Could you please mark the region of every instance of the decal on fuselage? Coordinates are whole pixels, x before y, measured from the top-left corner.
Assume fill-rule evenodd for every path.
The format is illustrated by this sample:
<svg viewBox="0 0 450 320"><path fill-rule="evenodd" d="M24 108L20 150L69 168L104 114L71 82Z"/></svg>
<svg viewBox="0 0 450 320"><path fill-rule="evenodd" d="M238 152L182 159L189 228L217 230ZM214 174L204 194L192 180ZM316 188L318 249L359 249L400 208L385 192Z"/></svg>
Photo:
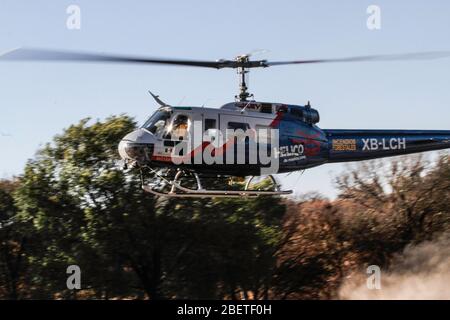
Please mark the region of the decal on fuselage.
<svg viewBox="0 0 450 320"><path fill-rule="evenodd" d="M362 139L363 145L362 151L366 151L387 150L405 150L406 148L406 138L369 138L365 139Z"/></svg>
<svg viewBox="0 0 450 320"><path fill-rule="evenodd" d="M302 160L306 158L305 153L305 148L303 144L296 144L292 145L284 146L279 147L278 153L281 160L284 162L298 161Z"/></svg>
<svg viewBox="0 0 450 320"><path fill-rule="evenodd" d="M357 146L356 139L333 139L332 142L332 147L333 151L355 151L357 150Z"/></svg>

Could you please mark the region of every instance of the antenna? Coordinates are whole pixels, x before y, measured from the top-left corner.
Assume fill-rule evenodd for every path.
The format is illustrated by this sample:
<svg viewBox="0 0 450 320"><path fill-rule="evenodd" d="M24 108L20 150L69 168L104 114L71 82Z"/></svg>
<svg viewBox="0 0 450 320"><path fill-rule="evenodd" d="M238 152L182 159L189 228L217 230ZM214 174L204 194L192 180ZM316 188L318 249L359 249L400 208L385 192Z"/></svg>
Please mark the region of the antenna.
<svg viewBox="0 0 450 320"><path fill-rule="evenodd" d="M161 100L160 100L158 95L154 95L149 89L148 91L149 93L159 105L163 107L167 106L171 106L167 104Z"/></svg>

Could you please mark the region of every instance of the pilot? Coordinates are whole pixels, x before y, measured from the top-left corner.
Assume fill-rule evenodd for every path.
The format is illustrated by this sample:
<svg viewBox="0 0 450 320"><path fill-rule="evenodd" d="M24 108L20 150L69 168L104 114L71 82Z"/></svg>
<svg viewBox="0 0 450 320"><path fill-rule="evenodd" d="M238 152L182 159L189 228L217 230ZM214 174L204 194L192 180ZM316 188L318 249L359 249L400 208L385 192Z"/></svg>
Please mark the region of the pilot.
<svg viewBox="0 0 450 320"><path fill-rule="evenodd" d="M176 139L177 140L183 140L187 138L188 132L188 117L184 115L180 115L174 120L172 132L172 137Z"/></svg>

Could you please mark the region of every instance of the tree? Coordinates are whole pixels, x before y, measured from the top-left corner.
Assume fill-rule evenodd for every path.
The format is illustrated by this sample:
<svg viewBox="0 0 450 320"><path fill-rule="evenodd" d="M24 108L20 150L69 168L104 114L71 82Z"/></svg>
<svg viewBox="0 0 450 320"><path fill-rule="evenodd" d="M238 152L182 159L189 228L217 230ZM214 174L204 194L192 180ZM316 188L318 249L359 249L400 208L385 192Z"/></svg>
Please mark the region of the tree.
<svg viewBox="0 0 450 320"><path fill-rule="evenodd" d="M434 234L448 229L448 215L444 214L448 210L445 204L450 199L449 172L448 154L442 153L436 162L425 161L422 155L396 158L391 161L375 161L363 163L338 179L338 185L341 191L340 198L352 201L355 213L352 218L362 219L371 219L376 225L369 226L365 232L355 232L359 234L363 234L367 237L371 229L375 239L382 239L379 246L382 250L372 250L376 252L394 252L403 249L405 245L411 242L420 242L432 238ZM366 240L361 246L366 247L369 245Z"/></svg>
<svg viewBox="0 0 450 320"><path fill-rule="evenodd" d="M448 234L450 230L448 203L450 199L450 184L449 157L443 152L435 162L426 161L420 156L401 157L389 161L381 160L359 163L349 167L347 172L339 177L337 181L340 192L339 198L331 202L318 197L289 204L284 226L283 238L277 256L279 260L274 290L275 295L280 298L330 298L337 297L337 293L342 281L345 277L363 270L369 265L375 264L385 269L389 267L395 255L401 253L407 245L415 244L438 237L444 233Z"/></svg>
<svg viewBox="0 0 450 320"><path fill-rule="evenodd" d="M18 184L17 180L8 181L7 179L0 182L0 297L3 297L14 300L21 298L20 282L23 281L26 268L26 264L24 260L24 255L27 244L26 224L16 220L17 216L17 209L14 202L13 193Z"/></svg>
<svg viewBox="0 0 450 320"><path fill-rule="evenodd" d="M38 296L74 298L74 293L65 288L65 268L71 264L79 265L83 273L81 297L130 297L158 299L165 298L238 298L250 295L255 298L263 297L261 292L268 291L275 263L274 250L281 231L281 220L285 209L278 198L267 198L244 200L214 199L176 199L156 198L142 191L139 176L132 170L125 172L116 166L118 141L135 127L134 121L125 115L91 123L88 118L70 127L39 151L37 157L28 163L16 194L16 202L22 219L32 221L35 238L39 240L28 258L35 265L34 287L41 289ZM219 179L214 184L227 183Z"/></svg>

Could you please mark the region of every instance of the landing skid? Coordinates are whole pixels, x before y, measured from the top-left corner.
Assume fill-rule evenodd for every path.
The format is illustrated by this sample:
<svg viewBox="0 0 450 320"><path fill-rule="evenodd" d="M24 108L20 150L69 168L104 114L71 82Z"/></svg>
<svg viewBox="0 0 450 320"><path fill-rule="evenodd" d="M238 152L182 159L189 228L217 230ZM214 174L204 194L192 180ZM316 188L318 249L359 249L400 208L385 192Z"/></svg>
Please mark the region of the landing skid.
<svg viewBox="0 0 450 320"><path fill-rule="evenodd" d="M213 190L203 189L201 183L199 176L194 172L192 172L195 178L197 186L197 189L193 189L184 187L178 182L184 173L184 171L180 170L178 171L173 180L169 180L159 174L155 170L150 169L152 173L167 184L171 186L171 190L168 192L163 191L155 185L148 185L142 184L143 190L158 196L175 197L186 197L209 198L216 198L220 197L231 198L252 198L260 196L274 196L291 194L293 190L279 190L279 185L271 174L269 177L273 183L275 190L253 190L249 189L253 177L250 177L245 186L244 190Z"/></svg>
<svg viewBox="0 0 450 320"><path fill-rule="evenodd" d="M155 189L147 185L142 186L144 191L151 193L158 196L177 197L188 197L209 198L222 197L235 198L256 197L266 195L264 196L273 195L283 195L290 194L293 192L291 190L283 191L272 191L274 192L266 191L253 190L247 191L239 191L217 190L192 190L188 193L168 192L162 192Z"/></svg>

